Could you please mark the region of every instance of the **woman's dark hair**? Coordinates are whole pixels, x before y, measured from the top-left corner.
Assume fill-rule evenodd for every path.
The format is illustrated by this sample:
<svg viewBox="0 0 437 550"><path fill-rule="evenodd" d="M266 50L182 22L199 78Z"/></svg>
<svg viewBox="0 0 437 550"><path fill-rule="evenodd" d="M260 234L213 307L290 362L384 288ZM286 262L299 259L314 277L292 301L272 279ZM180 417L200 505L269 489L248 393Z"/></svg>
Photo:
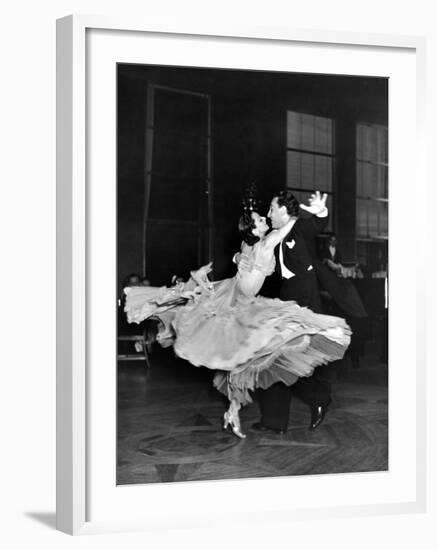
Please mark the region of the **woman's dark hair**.
<svg viewBox="0 0 437 550"><path fill-rule="evenodd" d="M291 191L287 190L282 190L274 195L274 198L278 198L277 199L278 206L285 206L288 214L291 217L297 217L299 214L299 202Z"/></svg>
<svg viewBox="0 0 437 550"><path fill-rule="evenodd" d="M240 218L238 224L238 229L241 237L243 241L247 243L250 246L252 246L261 239L252 233L252 231L255 227L254 219L253 221L252 216L252 211L245 211Z"/></svg>

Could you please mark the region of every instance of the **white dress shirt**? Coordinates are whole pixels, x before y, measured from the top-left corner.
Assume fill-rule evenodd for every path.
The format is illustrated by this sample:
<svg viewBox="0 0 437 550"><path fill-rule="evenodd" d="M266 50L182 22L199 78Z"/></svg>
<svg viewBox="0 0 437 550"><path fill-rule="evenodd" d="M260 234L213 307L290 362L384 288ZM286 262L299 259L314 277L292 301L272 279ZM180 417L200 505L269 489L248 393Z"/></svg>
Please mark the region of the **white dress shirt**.
<svg viewBox="0 0 437 550"><path fill-rule="evenodd" d="M279 244L279 259L281 271L281 274L282 278L289 279L295 276L296 275L292 272L285 266L283 258L283 239ZM285 243L291 248L295 245L295 241L293 240ZM294 222L290 229L290 232L294 224Z"/></svg>

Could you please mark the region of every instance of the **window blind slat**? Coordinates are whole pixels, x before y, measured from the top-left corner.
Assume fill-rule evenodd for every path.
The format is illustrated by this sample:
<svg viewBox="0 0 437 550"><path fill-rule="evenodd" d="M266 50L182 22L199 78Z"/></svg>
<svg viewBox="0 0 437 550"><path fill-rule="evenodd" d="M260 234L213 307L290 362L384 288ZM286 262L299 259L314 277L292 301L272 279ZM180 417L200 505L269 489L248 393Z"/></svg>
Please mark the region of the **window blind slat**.
<svg viewBox="0 0 437 550"><path fill-rule="evenodd" d="M333 121L329 118L291 111L287 111L287 147L302 150L300 151L287 151L287 186L307 189L312 192L316 189L323 191L332 191L333 181L333 167L332 158L319 155L313 153L333 154Z"/></svg>
<svg viewBox="0 0 437 550"><path fill-rule="evenodd" d="M388 163L388 128L381 125L359 123L356 127L356 190L357 194L356 205L356 228L358 237L375 237L388 236L388 204L379 200L388 198L388 167L379 163Z"/></svg>

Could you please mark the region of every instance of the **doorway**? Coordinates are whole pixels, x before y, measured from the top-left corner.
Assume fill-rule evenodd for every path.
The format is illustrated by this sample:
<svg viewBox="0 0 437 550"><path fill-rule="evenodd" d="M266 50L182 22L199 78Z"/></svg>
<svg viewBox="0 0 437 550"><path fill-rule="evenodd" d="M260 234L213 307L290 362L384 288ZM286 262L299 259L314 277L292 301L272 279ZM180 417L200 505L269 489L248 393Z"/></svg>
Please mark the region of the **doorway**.
<svg viewBox="0 0 437 550"><path fill-rule="evenodd" d="M155 284L161 285L169 283L174 274L187 279L191 271L212 260L212 219L211 136L211 97L207 94L152 84L148 84L147 93L145 171L145 193L143 239L143 273Z"/></svg>

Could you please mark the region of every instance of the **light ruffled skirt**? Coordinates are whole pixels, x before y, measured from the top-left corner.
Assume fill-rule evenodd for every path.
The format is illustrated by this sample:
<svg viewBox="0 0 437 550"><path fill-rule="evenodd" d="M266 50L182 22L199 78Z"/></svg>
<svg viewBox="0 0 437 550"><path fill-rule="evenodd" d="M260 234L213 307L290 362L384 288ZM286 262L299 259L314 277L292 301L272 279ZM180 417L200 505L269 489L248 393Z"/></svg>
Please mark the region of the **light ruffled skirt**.
<svg viewBox="0 0 437 550"><path fill-rule="evenodd" d="M260 297L246 297L239 290L236 277L213 283L213 289L207 296L203 295L196 301L189 303L177 313L173 321L176 337L174 348L177 355L197 366L204 366L218 371L213 384L230 399L234 399L243 405L251 401L249 391L258 388L265 389L278 381L290 385L295 383L299 377L310 376L316 367L342 358L350 342L351 331L343 318L317 314L290 301Z"/></svg>
<svg viewBox="0 0 437 550"><path fill-rule="evenodd" d="M141 289L127 294L126 307L128 318L140 319L146 313L157 316L163 315L168 333L170 323L175 335L174 348L177 355L195 365L217 370L214 380L215 387L229 398L243 405L251 401L250 391L259 388L265 389L278 381L290 386L301 377L310 376L316 367L342 358L350 342L351 331L343 318L317 314L290 301L260 297L248 297L242 294L238 286L238 279L234 277L213 283L209 287L205 286L183 306L160 312L158 302L162 300L162 293L172 291L162 289L154 296L155 302L151 304L152 289L148 288L148 305L141 297Z"/></svg>

